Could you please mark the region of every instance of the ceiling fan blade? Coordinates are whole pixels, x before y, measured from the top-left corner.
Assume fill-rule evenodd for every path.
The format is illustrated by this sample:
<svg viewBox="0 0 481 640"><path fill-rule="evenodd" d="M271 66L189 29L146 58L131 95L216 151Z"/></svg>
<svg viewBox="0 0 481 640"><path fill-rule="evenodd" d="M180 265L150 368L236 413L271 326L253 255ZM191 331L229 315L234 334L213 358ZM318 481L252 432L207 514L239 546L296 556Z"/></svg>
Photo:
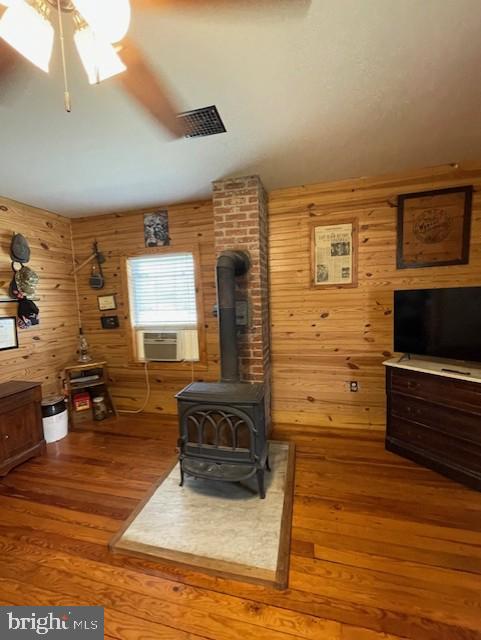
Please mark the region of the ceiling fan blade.
<svg viewBox="0 0 481 640"><path fill-rule="evenodd" d="M182 121L176 116L179 112L165 85L160 81L158 73L153 70L136 44L131 39L127 38L123 40L119 55L128 69L118 76L118 80L126 91L163 126L169 130L174 137L184 137L186 130Z"/></svg>
<svg viewBox="0 0 481 640"><path fill-rule="evenodd" d="M0 37L0 80L10 72L15 66L18 61L19 56L15 50ZM1 19L9 4L8 2L0 0L0 19Z"/></svg>
<svg viewBox="0 0 481 640"><path fill-rule="evenodd" d="M12 71L18 61L18 55L13 48L8 45L4 40L0 38L0 81L4 76L8 75L10 71Z"/></svg>
<svg viewBox="0 0 481 640"><path fill-rule="evenodd" d="M211 7L224 7L239 8L239 6L244 8L250 6L257 9L264 7L280 8L281 7L290 7L294 10L299 11L306 11L311 4L312 0L132 0L133 7L148 9L160 9L164 7L174 7L191 6L197 8L204 6Z"/></svg>

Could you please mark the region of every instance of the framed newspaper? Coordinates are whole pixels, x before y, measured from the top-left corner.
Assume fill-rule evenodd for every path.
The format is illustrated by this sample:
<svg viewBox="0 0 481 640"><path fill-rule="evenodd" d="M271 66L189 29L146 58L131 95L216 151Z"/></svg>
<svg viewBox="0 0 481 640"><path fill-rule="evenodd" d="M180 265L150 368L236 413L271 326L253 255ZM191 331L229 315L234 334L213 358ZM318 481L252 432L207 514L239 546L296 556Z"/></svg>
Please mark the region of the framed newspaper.
<svg viewBox="0 0 481 640"><path fill-rule="evenodd" d="M357 286L357 220L352 219L346 221L329 224L317 222L312 224L311 237L311 286L316 287L327 287L336 288Z"/></svg>

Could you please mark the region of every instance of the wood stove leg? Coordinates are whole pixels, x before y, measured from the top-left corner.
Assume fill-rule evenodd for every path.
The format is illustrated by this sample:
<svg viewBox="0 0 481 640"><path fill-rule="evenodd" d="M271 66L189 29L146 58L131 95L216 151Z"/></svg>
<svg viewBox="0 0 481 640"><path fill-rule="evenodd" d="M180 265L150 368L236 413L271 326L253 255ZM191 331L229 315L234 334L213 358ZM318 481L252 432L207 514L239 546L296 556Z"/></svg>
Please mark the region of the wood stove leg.
<svg viewBox="0 0 481 640"><path fill-rule="evenodd" d="M264 470L259 468L256 472L259 491L260 498L264 500L266 493L265 495L264 474Z"/></svg>
<svg viewBox="0 0 481 640"><path fill-rule="evenodd" d="M266 460L266 469L269 473L271 471L270 462L269 463L269 458L267 455Z"/></svg>
<svg viewBox="0 0 481 640"><path fill-rule="evenodd" d="M184 471L181 462L180 467L180 473L181 477L179 485L180 486L182 487L184 484Z"/></svg>

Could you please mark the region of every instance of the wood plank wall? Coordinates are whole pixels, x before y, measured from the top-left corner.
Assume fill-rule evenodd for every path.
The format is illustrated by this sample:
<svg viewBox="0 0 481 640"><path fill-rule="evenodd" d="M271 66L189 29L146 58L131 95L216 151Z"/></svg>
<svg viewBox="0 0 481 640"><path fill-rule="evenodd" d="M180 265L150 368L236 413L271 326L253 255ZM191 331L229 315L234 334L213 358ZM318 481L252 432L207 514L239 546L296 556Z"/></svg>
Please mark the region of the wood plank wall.
<svg viewBox="0 0 481 640"><path fill-rule="evenodd" d="M73 277L69 275L72 269L72 260L70 230L70 221L63 217L0 197L0 296L8 296L8 286L12 276L10 258L10 244L13 231L21 233L28 239L31 250L31 259L29 264L40 276L37 292L40 298L37 304L40 310L40 324L27 330L18 330L19 349L0 351L0 382L11 380L32 380L42 382L44 394L59 392L61 385L61 372L66 362L74 357L77 346L77 309ZM17 315L17 303L0 303L0 315L4 317Z"/></svg>
<svg viewBox="0 0 481 640"><path fill-rule="evenodd" d="M91 252L91 246L94 239L98 240L100 249L108 259L103 266L106 278L106 287L98 292L89 287L90 268L86 267L78 274L78 283L82 323L93 353L107 359L116 403L119 409L134 410L140 406L145 396L145 378L143 365L129 365L128 334L126 330L125 317L128 311L128 302L122 294L122 272L121 265L123 258L141 251L144 247L143 222L144 210L83 218L73 220L74 251L76 263L80 264ZM218 351L217 322L211 313L215 302L215 260L212 203L208 201L168 206L171 243L172 248L178 246L181 250L198 245L200 254L204 316L206 329L207 367L196 366L194 373L196 379L215 380L218 376ZM146 411L163 414L176 414L174 394L193 379L190 365L174 363L149 363L152 392ZM101 313L98 309L97 295L116 293L118 307L117 311ZM115 330L102 330L100 324L100 316L119 314L120 328Z"/></svg>
<svg viewBox="0 0 481 640"><path fill-rule="evenodd" d="M390 177L349 180L278 190L270 193L269 216L273 391L273 420L278 425L292 425L280 430L287 435L325 428L367 428L381 430L385 427L384 373L382 362L392 354L393 291L397 289L481 285L481 166L461 167L449 165ZM475 189L472 221L470 265L416 269L396 270L396 198L398 194L472 184ZM359 219L359 283L357 288L332 290L313 289L309 287L310 225L315 220L331 223L353 217ZM347 385L352 380L359 381L359 392L351 393Z"/></svg>

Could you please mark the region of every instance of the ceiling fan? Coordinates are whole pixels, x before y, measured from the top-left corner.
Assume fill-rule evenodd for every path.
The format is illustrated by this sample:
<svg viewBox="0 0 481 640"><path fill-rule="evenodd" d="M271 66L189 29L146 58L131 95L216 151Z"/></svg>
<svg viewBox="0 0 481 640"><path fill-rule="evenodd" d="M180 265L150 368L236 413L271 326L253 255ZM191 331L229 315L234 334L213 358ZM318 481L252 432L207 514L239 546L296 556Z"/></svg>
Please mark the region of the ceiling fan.
<svg viewBox="0 0 481 640"><path fill-rule="evenodd" d="M55 36L53 24L57 22L61 47L65 89L65 107L68 112L71 108L64 46L63 19L68 15L74 22L75 29L74 38L77 49L91 85L116 76L125 90L162 125L175 137L181 137L187 133L183 120L178 118L179 111L158 77L133 40L127 36L131 15L130 0L0 0L0 76L6 74L14 68L18 52L48 74Z"/></svg>
<svg viewBox="0 0 481 640"><path fill-rule="evenodd" d="M131 18L131 0L0 0L0 79L14 67L18 52L42 70L48 73L55 35L53 24L57 22L62 55L62 61L65 91L65 107L67 111L71 110L64 42L63 19L70 16L74 23L74 41L90 83L95 84L116 76L125 90L164 127L175 137L182 137L188 133L184 120L178 117L179 111L166 88L133 40L127 35ZM132 0L133 8L158 9L166 6L192 5L238 5L240 0L169 0ZM263 4L280 4L309 5L311 0L263 0ZM241 0L245 3L260 4L260 0Z"/></svg>

